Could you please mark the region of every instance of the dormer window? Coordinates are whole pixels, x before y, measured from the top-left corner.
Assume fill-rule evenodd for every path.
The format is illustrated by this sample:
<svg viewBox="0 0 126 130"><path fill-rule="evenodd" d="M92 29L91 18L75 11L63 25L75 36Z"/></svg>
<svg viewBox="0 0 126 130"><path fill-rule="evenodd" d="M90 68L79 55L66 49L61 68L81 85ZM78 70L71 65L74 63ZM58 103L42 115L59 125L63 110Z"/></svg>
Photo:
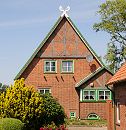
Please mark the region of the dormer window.
<svg viewBox="0 0 126 130"><path fill-rule="evenodd" d="M110 91L108 90L101 90L100 89L99 94L98 96L99 100L104 100L111 99L110 96Z"/></svg>
<svg viewBox="0 0 126 130"><path fill-rule="evenodd" d="M80 92L80 101L83 101L81 102L86 101L102 101L111 100L112 99L112 95L111 91L107 90L108 89L103 90L95 89L81 89Z"/></svg>
<svg viewBox="0 0 126 130"><path fill-rule="evenodd" d="M95 90L84 90L83 95L83 100L95 100Z"/></svg>

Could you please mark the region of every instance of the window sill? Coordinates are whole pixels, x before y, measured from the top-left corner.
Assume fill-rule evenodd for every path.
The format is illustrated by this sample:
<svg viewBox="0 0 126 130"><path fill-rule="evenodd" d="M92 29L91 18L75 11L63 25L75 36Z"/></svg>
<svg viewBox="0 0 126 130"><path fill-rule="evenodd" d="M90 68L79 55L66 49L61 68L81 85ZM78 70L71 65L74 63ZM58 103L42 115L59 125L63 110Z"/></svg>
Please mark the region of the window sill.
<svg viewBox="0 0 126 130"><path fill-rule="evenodd" d="M44 74L57 74L57 72L44 72Z"/></svg>
<svg viewBox="0 0 126 130"><path fill-rule="evenodd" d="M94 100L83 100L85 101L80 101L80 103L83 102L81 103L85 102L89 102L87 103L91 102L92 104L92 102L95 103L106 103L106 100L99 101L98 99L98 101Z"/></svg>
<svg viewBox="0 0 126 130"><path fill-rule="evenodd" d="M61 74L74 74L74 72L61 72Z"/></svg>

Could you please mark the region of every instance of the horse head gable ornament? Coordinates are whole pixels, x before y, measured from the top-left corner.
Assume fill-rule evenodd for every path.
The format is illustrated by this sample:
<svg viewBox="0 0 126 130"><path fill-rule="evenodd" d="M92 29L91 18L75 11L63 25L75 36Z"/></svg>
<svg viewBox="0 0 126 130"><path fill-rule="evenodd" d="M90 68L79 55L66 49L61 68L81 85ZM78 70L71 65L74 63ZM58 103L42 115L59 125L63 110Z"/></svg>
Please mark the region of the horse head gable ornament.
<svg viewBox="0 0 126 130"><path fill-rule="evenodd" d="M68 5L65 10L62 6L59 6L59 10L62 11L61 17L63 17L65 15L67 17L69 17L67 13L70 9L70 7Z"/></svg>

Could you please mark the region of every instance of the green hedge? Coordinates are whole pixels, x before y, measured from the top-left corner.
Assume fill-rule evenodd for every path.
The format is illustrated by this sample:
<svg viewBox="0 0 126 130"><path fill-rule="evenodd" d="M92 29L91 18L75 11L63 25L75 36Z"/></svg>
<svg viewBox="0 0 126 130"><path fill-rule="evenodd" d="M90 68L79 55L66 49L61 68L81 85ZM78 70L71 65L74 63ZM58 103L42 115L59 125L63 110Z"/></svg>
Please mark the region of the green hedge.
<svg viewBox="0 0 126 130"><path fill-rule="evenodd" d="M13 118L4 118L0 119L0 130L23 130L24 126L24 125L20 120Z"/></svg>

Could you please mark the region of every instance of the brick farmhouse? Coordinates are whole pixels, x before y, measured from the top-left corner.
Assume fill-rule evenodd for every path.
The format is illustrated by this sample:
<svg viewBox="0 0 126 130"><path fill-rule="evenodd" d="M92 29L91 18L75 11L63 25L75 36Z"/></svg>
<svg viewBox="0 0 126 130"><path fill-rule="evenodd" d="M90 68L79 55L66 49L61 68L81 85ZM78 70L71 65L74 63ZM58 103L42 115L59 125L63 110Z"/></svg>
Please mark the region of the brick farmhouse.
<svg viewBox="0 0 126 130"><path fill-rule="evenodd" d="M60 16L56 23L46 37L35 51L15 78L16 79L25 78L25 84L34 86L36 90L43 94L46 93L51 93L53 97L55 97L64 108L66 113L68 117L72 118L91 119L107 119L107 105L106 101L107 99L111 100L112 95L110 90L107 89L105 85L112 76L112 74L104 65L100 59L82 35L69 17L65 15Z"/></svg>
<svg viewBox="0 0 126 130"><path fill-rule="evenodd" d="M115 74L109 81L107 84L108 85L113 85L112 88L111 88L115 96L114 97L114 103L112 109L110 108L112 107L108 108L112 110L111 112L113 113L109 113L109 119L108 130L125 130L126 128L126 62ZM113 126L114 123L114 127L110 127Z"/></svg>

